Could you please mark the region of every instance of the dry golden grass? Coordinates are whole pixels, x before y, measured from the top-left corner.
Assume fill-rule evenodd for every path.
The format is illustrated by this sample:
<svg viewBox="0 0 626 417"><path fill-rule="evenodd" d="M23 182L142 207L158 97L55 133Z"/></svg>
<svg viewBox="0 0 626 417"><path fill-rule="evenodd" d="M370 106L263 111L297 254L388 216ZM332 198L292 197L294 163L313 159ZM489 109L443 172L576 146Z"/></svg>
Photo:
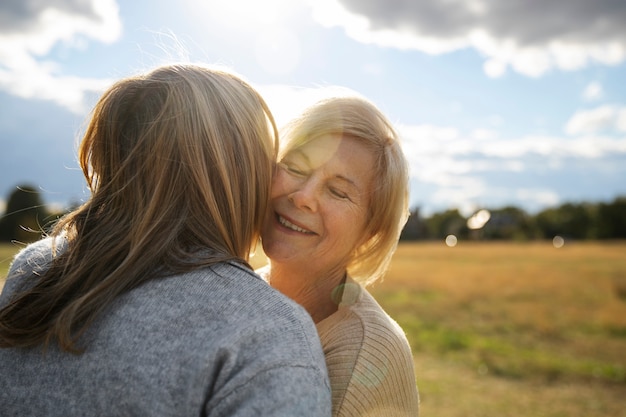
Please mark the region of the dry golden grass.
<svg viewBox="0 0 626 417"><path fill-rule="evenodd" d="M558 250L546 243L461 243L453 249L438 243L400 244L386 280L370 289L384 307L404 328L413 347L422 402L422 414L429 417L526 415L531 416L626 416L623 400L626 390L626 243L571 243Z"/></svg>
<svg viewBox="0 0 626 417"><path fill-rule="evenodd" d="M9 266L12 261L14 256L19 250L25 246L24 244L10 243L0 243L0 289L2 288Z"/></svg>

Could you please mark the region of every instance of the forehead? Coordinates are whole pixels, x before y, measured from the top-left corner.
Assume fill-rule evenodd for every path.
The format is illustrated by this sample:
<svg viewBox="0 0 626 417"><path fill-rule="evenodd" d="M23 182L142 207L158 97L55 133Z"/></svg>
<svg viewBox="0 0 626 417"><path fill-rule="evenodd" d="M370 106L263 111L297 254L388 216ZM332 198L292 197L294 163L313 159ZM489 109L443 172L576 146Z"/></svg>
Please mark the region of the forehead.
<svg viewBox="0 0 626 417"><path fill-rule="evenodd" d="M326 134L298 143L290 149L286 149L286 155L297 153L303 154L311 158L317 157L327 160L336 157L343 157L346 150L351 151L357 152L363 156L363 154L371 154L371 150L366 145L363 140L349 136L344 136L340 134Z"/></svg>
<svg viewBox="0 0 626 417"><path fill-rule="evenodd" d="M362 187L369 187L373 178L374 164L375 158L371 150L359 139L337 135L323 135L308 142L289 153L286 157L300 157L312 169L322 169L330 176L345 178Z"/></svg>

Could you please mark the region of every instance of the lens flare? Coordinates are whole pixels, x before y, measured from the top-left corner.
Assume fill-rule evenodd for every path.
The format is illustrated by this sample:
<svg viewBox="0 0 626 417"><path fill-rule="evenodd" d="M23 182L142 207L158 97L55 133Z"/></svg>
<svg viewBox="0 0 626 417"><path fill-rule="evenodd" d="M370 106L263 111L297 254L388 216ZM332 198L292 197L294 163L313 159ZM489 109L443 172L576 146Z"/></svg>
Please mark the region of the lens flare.
<svg viewBox="0 0 626 417"><path fill-rule="evenodd" d="M456 246L458 241L456 236L454 235L448 235L445 239L445 244L449 247L454 247Z"/></svg>

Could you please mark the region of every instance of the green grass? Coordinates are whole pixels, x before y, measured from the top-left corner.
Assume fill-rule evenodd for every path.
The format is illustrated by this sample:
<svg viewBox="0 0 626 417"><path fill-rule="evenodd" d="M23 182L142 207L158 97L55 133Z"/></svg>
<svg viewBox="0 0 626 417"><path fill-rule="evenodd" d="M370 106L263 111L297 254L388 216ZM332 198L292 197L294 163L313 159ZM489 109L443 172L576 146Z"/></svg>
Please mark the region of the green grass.
<svg viewBox="0 0 626 417"><path fill-rule="evenodd" d="M18 251L24 247L24 244L10 243L0 243L0 288L4 281L10 265L12 261L14 256Z"/></svg>

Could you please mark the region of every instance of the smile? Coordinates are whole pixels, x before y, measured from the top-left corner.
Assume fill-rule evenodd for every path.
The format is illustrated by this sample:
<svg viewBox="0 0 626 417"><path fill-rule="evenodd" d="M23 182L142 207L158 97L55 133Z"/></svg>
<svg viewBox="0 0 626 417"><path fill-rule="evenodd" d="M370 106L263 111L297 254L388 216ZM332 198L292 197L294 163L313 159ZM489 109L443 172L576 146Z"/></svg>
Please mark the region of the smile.
<svg viewBox="0 0 626 417"><path fill-rule="evenodd" d="M278 222L285 227L298 232L308 234L314 234L314 233L308 230L302 228L290 222L279 215L277 215Z"/></svg>

